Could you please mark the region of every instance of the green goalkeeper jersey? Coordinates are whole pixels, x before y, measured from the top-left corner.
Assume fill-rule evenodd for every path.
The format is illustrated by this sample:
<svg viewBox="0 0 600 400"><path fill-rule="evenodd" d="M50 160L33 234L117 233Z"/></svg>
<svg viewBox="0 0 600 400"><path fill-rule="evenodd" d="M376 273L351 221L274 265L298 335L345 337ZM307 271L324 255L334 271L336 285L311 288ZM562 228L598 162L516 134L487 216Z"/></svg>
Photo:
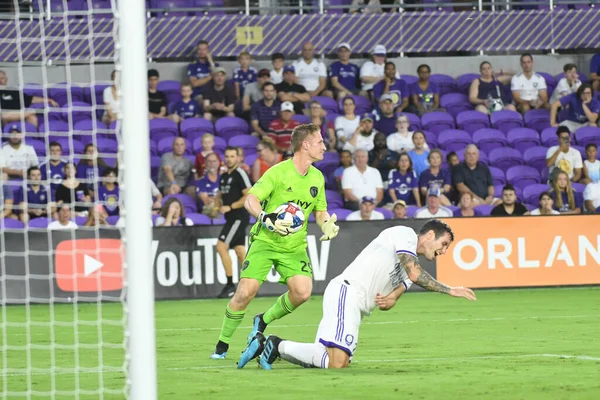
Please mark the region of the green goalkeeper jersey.
<svg viewBox="0 0 600 400"><path fill-rule="evenodd" d="M292 202L301 207L305 217L305 221L301 230L291 235L282 236L263 227L259 220L252 228L250 234L250 241L258 240L268 243L286 252L293 252L307 248L306 240L308 219L313 210L326 212L327 208L323 175L318 169L311 165L306 175L302 176L296 169L291 158L268 169L249 191L260 200L264 211L268 213L274 212L280 205Z"/></svg>

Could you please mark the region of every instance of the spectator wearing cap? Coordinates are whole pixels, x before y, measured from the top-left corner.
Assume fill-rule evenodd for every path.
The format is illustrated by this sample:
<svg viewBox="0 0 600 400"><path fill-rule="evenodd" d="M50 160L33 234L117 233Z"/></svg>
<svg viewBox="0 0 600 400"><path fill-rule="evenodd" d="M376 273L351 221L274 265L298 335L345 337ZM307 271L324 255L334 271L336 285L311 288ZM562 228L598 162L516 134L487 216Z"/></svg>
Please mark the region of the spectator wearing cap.
<svg viewBox="0 0 600 400"><path fill-rule="evenodd" d="M24 143L23 135L21 132L21 124L17 123L13 123L10 128L10 132L8 136L8 142L3 145L0 151L0 167L1 171L7 173L10 179L18 178L20 179L26 177L26 171L31 167L38 166L38 160L37 155L33 147Z"/></svg>
<svg viewBox="0 0 600 400"><path fill-rule="evenodd" d="M385 46L381 45L376 45L371 52L372 60L366 61L362 66L360 70L360 77L362 84L362 90L367 92L372 99L372 92L374 85L383 80L384 78L384 67L387 52Z"/></svg>
<svg viewBox="0 0 600 400"><path fill-rule="evenodd" d="M533 58L531 54L521 54L520 61L522 72L515 75L511 81L511 89L514 102L518 111L524 114L531 109L544 108L549 108L547 88L546 82L543 76L533 71Z"/></svg>
<svg viewBox="0 0 600 400"><path fill-rule="evenodd" d="M155 69L149 69L148 72L148 85L149 119L160 118L166 117L167 113L167 99L165 94L157 89L159 81L159 72Z"/></svg>
<svg viewBox="0 0 600 400"><path fill-rule="evenodd" d="M464 155L465 161L456 165L452 170L452 180L454 185L460 194L467 192L472 193L475 205L485 204L496 205L500 203L499 199L494 198L494 189L493 180L489 168L483 163L479 161L479 150L473 143L466 147Z"/></svg>
<svg viewBox="0 0 600 400"><path fill-rule="evenodd" d="M481 216L480 212L474 208L473 197L473 193L465 192L461 194L459 202L460 209L453 212L454 217L466 217Z"/></svg>
<svg viewBox="0 0 600 400"><path fill-rule="evenodd" d="M346 217L346 221L360 221L379 220L383 220L385 219L383 214L375 209L375 204L373 198L368 196L363 196L360 203L359 209L351 213Z"/></svg>
<svg viewBox="0 0 600 400"><path fill-rule="evenodd" d="M394 102L392 96L388 94L381 95L379 102L379 112L376 117L375 125L375 129L380 132L382 132L388 136L395 132L396 132L396 117L394 111Z"/></svg>
<svg viewBox="0 0 600 400"><path fill-rule="evenodd" d="M212 121L225 116L234 116L234 106L237 99L234 87L226 81L227 77L226 70L222 67L215 67L213 70L213 79L203 90L203 102L205 113L204 118Z"/></svg>
<svg viewBox="0 0 600 400"><path fill-rule="evenodd" d="M420 196L418 190L418 179L412 168L412 162L407 153L401 153L398 158L395 169L389 171L388 178L388 193L392 202L394 202L399 199L404 200L407 204L421 206Z"/></svg>
<svg viewBox="0 0 600 400"><path fill-rule="evenodd" d="M48 230L69 230L78 228L77 224L71 220L71 210L69 204L64 203L60 203L57 207L57 219L51 222L48 226Z"/></svg>
<svg viewBox="0 0 600 400"><path fill-rule="evenodd" d="M252 104L256 103L263 99L263 85L266 83L271 81L271 77L270 73L268 69L262 69L258 71L257 81L249 83L245 86L244 94L242 101L243 107L243 111L246 112L250 111Z"/></svg>
<svg viewBox="0 0 600 400"><path fill-rule="evenodd" d="M307 114L311 121L311 123L318 127L320 129L322 137L324 141L328 151L335 151L336 141L336 137L334 129L334 125L332 121L326 116L326 112L318 101L314 100L310 102L309 109Z"/></svg>
<svg viewBox="0 0 600 400"><path fill-rule="evenodd" d="M598 120L598 116L600 112L600 101L594 97L592 86L586 83L579 86L576 93L566 95L552 104L550 116L550 123L553 127L562 126L568 127L571 132L575 132L580 128L587 126L596 126ZM566 108L567 118L559 124L556 121L557 112L560 107Z"/></svg>
<svg viewBox="0 0 600 400"><path fill-rule="evenodd" d="M262 85L263 98L252 105L251 110L251 124L253 131L252 135L262 138L268 135L270 123L276 119L281 109L281 104L279 100L277 100L277 94L274 83L267 82Z"/></svg>
<svg viewBox="0 0 600 400"><path fill-rule="evenodd" d="M273 68L270 72L271 80L274 84L280 84L283 80L283 76L285 61L285 59L282 53L274 53L271 57L272 64Z"/></svg>
<svg viewBox="0 0 600 400"><path fill-rule="evenodd" d="M233 78L234 86L237 98L243 98L245 91L246 86L250 83L257 81L258 72L255 67L251 66L250 64L252 60L250 55L248 51L243 51L238 55L238 60L239 66L236 67L233 72Z"/></svg>
<svg viewBox="0 0 600 400"><path fill-rule="evenodd" d="M294 114L294 108L292 102L282 102L278 118L272 121L269 126L269 135L274 141L277 148L278 152L282 154L288 151L292 151L291 146L291 138L293 129L301 124L297 121L292 119L292 115Z"/></svg>
<svg viewBox="0 0 600 400"><path fill-rule="evenodd" d="M308 92L309 96L329 95L332 96L330 92L323 92L326 88L327 74L327 69L323 63L314 58L314 48L312 42L305 42L302 47L302 58L294 62L293 65L296 75L297 83L304 87Z"/></svg>
<svg viewBox="0 0 600 400"><path fill-rule="evenodd" d="M161 158L161 165L158 177L158 188L162 190L165 195L177 194L185 192L194 198L195 188L192 184L189 188L187 183L191 181L192 165L191 161L184 156L186 148L186 144L183 138L177 136L173 141L173 147L172 151L164 154Z"/></svg>
<svg viewBox="0 0 600 400"><path fill-rule="evenodd" d="M212 72L214 68L219 66L219 64L214 62L210 50L209 44L205 39L198 42L196 49L196 61L188 65L187 72L188 77L193 88L193 95L195 100L199 102L201 98L203 89L212 79Z"/></svg>
<svg viewBox="0 0 600 400"><path fill-rule="evenodd" d="M182 98L179 102L176 103L173 109L173 113L169 115L169 119L179 124L184 120L190 118L195 118L200 117L202 111L199 105L196 101L192 99L192 86L189 84L182 84L180 91Z"/></svg>
<svg viewBox="0 0 600 400"><path fill-rule="evenodd" d="M374 128L374 115L367 113L362 116L360 123L352 135L346 140L344 140L342 149L347 150L353 153L358 149L366 150L368 152L372 150L374 146L374 137L377 132Z"/></svg>
<svg viewBox="0 0 600 400"><path fill-rule="evenodd" d="M550 100L550 104L554 104L555 102L563 97L577 92L577 89L581 86L582 82L580 81L576 64L569 63L564 65L563 69L564 75L558 82L556 87L552 95Z"/></svg>
<svg viewBox="0 0 600 400"><path fill-rule="evenodd" d="M7 87L8 82L8 78L5 72L0 69L0 101L1 119L2 125L20 121L24 118L25 122L38 126L38 120L35 111L27 110L31 104L43 104L47 103L54 107L59 107L58 103L52 99L45 99L42 97L29 95L20 90ZM23 103L21 103L21 96L23 96ZM24 107L23 114L21 111Z"/></svg>
<svg viewBox="0 0 600 400"><path fill-rule="evenodd" d="M433 187L428 190L427 195L427 205L419 209L415 214L415 218L421 219L424 218L435 218L452 217L454 212L448 208L440 205L440 197L441 193L438 187Z"/></svg>
<svg viewBox="0 0 600 400"><path fill-rule="evenodd" d="M329 77L333 91L334 97L340 100L353 94L356 95L360 94L360 68L355 64L350 62L351 48L349 44L344 42L338 45L338 56L339 60L330 65Z"/></svg>
<svg viewBox="0 0 600 400"><path fill-rule="evenodd" d="M378 131L373 138L373 147L369 152L369 166L376 168L380 173L383 181L387 179L391 170L396 167L399 156L399 154L387 148L386 139L384 134Z"/></svg>
<svg viewBox="0 0 600 400"><path fill-rule="evenodd" d="M449 170L441 168L442 162L442 154L440 150L434 149L429 153L428 158L429 168L422 172L419 177L419 181L420 195L424 198L429 188L436 186L440 188L441 192L440 200L442 205L447 206L451 204L450 200L452 187L451 184L451 176Z"/></svg>
<svg viewBox="0 0 600 400"><path fill-rule="evenodd" d="M343 110L343 115L338 116L335 120L335 131L337 139L337 145L338 149L341 149L347 141L354 133L359 126L361 117L355 114L356 108L354 98L349 96L344 98L342 102Z"/></svg>
<svg viewBox="0 0 600 400"><path fill-rule="evenodd" d="M292 102L294 105L294 110L296 114L303 114L304 104L310 101L311 95L307 91L305 87L297 83L296 82L295 70L293 66L285 66L283 70L283 81L275 86L277 92L278 98L281 102L288 101Z"/></svg>
<svg viewBox="0 0 600 400"><path fill-rule="evenodd" d="M411 105L406 111L417 114L421 116L428 112L435 111L446 111L440 107L440 92L436 83L430 81L431 69L428 64L421 64L417 69L418 81L412 84L410 88L411 98Z"/></svg>
<svg viewBox="0 0 600 400"><path fill-rule="evenodd" d="M403 114L399 114L395 119L395 123L396 131L387 137L387 144L388 148L394 151L399 152L408 152L414 148L414 144L412 140L414 132L409 131L410 124L407 116Z"/></svg>
<svg viewBox="0 0 600 400"><path fill-rule="evenodd" d="M405 81L397 78L397 73L395 64L392 62L385 62L384 79L373 86L373 94L376 101L379 101L382 95L387 95L391 96L395 111L400 112L406 109L409 104L409 91Z"/></svg>
<svg viewBox="0 0 600 400"><path fill-rule="evenodd" d="M345 169L342 178L342 188L345 201L344 208L352 210L358 210L360 200L365 196L371 197L375 199L375 204L380 204L383 199L383 183L379 171L376 169L368 166L368 153L364 150L357 150L354 155L354 165Z"/></svg>
<svg viewBox="0 0 600 400"><path fill-rule="evenodd" d="M570 146L571 141L571 137L569 128L565 126L561 126L557 128L557 134L559 141L559 145L550 147L547 151L546 156L546 164L549 168L551 182L555 172L553 171L557 168L567 173L569 178L574 182L578 182L582 178L583 164L581 153Z"/></svg>
<svg viewBox="0 0 600 400"><path fill-rule="evenodd" d="M49 208L52 216L56 218L56 205L52 200L49 188L45 185L41 185L41 170L36 166L28 168L27 175L28 179L26 187L20 187L15 195L15 199L14 203L19 205L19 219L24 225L31 219L48 216Z"/></svg>
<svg viewBox="0 0 600 400"><path fill-rule="evenodd" d="M396 200L392 205L392 210L394 217L392 218L397 219L405 219L407 218L406 209L406 203L402 200Z"/></svg>
<svg viewBox="0 0 600 400"><path fill-rule="evenodd" d="M511 184L506 184L502 190L502 203L493 208L490 214L492 216L519 216L524 215L529 212L526 207L522 204L517 201L517 197L515 189Z"/></svg>

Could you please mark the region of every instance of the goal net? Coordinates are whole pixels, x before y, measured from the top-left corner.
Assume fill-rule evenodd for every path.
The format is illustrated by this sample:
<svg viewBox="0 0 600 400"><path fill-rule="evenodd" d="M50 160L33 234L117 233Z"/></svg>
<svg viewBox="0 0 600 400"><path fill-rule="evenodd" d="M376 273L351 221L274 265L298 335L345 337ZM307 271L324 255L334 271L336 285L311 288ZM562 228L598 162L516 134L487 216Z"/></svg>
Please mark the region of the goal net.
<svg viewBox="0 0 600 400"><path fill-rule="evenodd" d="M151 238L150 208L132 206L150 203L148 154L142 154L148 143L144 0L128 0L118 5L116 0L13 0L0 6L0 111L2 118L1 178L0 261L1 398L96 399L155 398L154 338L151 269L143 254L132 264L133 255L149 250ZM122 131L137 125L126 139ZM149 337L140 337L138 332L144 330Z"/></svg>

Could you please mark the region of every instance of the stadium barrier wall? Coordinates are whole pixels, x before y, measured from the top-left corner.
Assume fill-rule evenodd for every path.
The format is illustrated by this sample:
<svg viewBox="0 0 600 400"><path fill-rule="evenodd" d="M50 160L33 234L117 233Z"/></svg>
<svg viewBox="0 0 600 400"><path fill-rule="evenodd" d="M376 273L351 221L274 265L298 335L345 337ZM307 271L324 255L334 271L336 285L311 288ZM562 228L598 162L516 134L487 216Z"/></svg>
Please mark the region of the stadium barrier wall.
<svg viewBox="0 0 600 400"><path fill-rule="evenodd" d="M475 218L450 220L457 239L447 254L435 263L422 260L422 265L430 274L451 285L462 285L477 288L600 284L600 237L597 227L600 220L597 216L553 217ZM73 232L5 232L1 273L0 298L8 304L22 304L29 298L32 302L69 301L75 298L81 301L118 300L122 294L120 235L116 229L100 229L99 232L80 230ZM221 226L195 226L175 228L153 228L152 263L147 272L154 274L156 299L214 298L227 280L215 248ZM381 230L396 225L397 221L375 221L370 223L358 222L342 222L339 236L331 242L319 242L320 230L314 223L309 225L308 248L314 275L314 294L322 294L328 282L340 273ZM260 295L279 295L287 289L278 283L278 276L273 270L260 291ZM238 279L239 269L235 255L231 250L235 283ZM419 230L424 221L404 221L403 224ZM413 290L421 290L413 284Z"/></svg>

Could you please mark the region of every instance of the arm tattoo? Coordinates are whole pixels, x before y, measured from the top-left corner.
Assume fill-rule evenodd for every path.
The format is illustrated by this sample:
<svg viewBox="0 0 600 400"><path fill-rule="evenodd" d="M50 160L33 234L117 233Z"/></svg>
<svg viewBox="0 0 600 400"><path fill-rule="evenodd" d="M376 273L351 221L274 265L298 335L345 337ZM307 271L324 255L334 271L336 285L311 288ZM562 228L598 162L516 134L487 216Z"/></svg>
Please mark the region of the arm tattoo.
<svg viewBox="0 0 600 400"><path fill-rule="evenodd" d="M450 287L436 280L420 266L418 258L412 255L402 253L398 255L400 263L410 278L418 275L413 282L425 289L431 291L449 294Z"/></svg>

